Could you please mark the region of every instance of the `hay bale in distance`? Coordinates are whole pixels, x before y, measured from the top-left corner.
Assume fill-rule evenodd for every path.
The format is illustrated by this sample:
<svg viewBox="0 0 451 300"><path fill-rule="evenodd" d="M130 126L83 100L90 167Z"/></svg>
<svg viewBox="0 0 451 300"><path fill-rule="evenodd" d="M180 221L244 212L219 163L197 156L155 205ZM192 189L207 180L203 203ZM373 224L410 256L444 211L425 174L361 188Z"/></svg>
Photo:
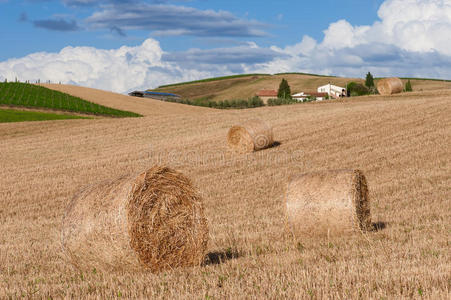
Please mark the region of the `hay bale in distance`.
<svg viewBox="0 0 451 300"><path fill-rule="evenodd" d="M378 92L382 95L390 95L400 93L402 92L404 88L403 83L400 78L387 78L383 79L380 79L377 83L377 88Z"/></svg>
<svg viewBox="0 0 451 300"><path fill-rule="evenodd" d="M274 142L273 137L273 132L271 127L265 121L259 120L253 119L255 120L250 120L240 125L236 125L231 128L230 129L227 136L227 140L230 148L237 152L242 153L247 153L264 149L272 146Z"/></svg>
<svg viewBox="0 0 451 300"><path fill-rule="evenodd" d="M73 264L82 269L100 268L106 270L134 270L147 268L154 272L170 268L200 265L203 262L208 240L208 230L202 200L186 177L180 173L165 167L154 167L138 176L128 176L87 188L74 197L67 209L62 228L62 244L64 253Z"/></svg>
<svg viewBox="0 0 451 300"><path fill-rule="evenodd" d="M371 221L370 206L366 179L360 170L335 170L333 171L324 171L305 174L291 178L288 184L285 196L288 227L295 236L310 235L341 234L359 231L371 230Z"/></svg>

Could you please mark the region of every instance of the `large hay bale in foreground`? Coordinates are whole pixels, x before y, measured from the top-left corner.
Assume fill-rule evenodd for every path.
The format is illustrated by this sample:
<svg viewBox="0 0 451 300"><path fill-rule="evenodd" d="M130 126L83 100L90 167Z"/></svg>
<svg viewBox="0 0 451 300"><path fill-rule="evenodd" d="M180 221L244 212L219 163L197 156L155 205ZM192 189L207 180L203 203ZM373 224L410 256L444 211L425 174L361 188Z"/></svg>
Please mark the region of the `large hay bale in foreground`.
<svg viewBox="0 0 451 300"><path fill-rule="evenodd" d="M273 138L273 134L272 127L262 120L255 120L250 120L240 125L236 125L231 128L228 133L227 138L229 146L235 151L241 153L246 153L261 150L272 146L274 142Z"/></svg>
<svg viewBox="0 0 451 300"><path fill-rule="evenodd" d="M208 238L208 231L202 201L187 178L180 173L164 167L155 167L137 176L128 176L87 188L76 195L67 209L63 222L62 235L62 244L64 252L71 262L80 268L123 269L133 270L147 268L154 272L170 268L200 265L204 259Z"/></svg>
<svg viewBox="0 0 451 300"><path fill-rule="evenodd" d="M371 221L370 206L368 195L367 183L364 175L358 170L336 170L332 171L325 171L305 174L294 177L289 181L286 193L286 206L288 226L295 236L306 235L314 235L337 234L348 233L358 231L365 231L371 229Z"/></svg>
<svg viewBox="0 0 451 300"><path fill-rule="evenodd" d="M400 93L402 92L404 88L403 83L400 78L387 78L383 79L380 79L377 83L377 88L378 92L382 95L390 95Z"/></svg>

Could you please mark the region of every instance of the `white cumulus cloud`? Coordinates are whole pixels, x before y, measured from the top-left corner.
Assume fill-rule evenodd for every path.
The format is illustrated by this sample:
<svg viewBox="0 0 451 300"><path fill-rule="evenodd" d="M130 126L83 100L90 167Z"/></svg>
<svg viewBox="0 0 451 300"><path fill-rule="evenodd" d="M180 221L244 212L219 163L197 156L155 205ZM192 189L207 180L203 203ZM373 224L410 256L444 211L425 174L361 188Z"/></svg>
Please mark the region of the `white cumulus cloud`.
<svg viewBox="0 0 451 300"><path fill-rule="evenodd" d="M69 83L119 92L125 92L133 89L154 87L164 83L180 80L190 80L211 75L201 70L183 70L176 65L162 61L163 52L157 40L147 39L143 44L135 47L128 47L124 46L118 49L108 50L98 49L91 47L66 47L58 53L51 53L41 52L32 54L22 58L8 60L0 63L0 79L13 79L36 81L36 80Z"/></svg>
<svg viewBox="0 0 451 300"><path fill-rule="evenodd" d="M380 43L394 45L403 50L417 52L429 52L436 51L442 54L451 55L451 0L387 0L381 6L378 12L379 20L370 26L353 26L345 20L341 20L335 23L331 24L325 32L325 37L322 45L329 48L338 49L348 47L352 47L363 44Z"/></svg>
<svg viewBox="0 0 451 300"><path fill-rule="evenodd" d="M272 49L290 56L289 58L277 58L273 61L249 67L249 71L264 72L283 72L290 71L317 72L347 76L362 76L369 70L380 76L415 76L439 78L451 78L451 0L387 0L381 6L378 12L379 20L370 25L364 26L354 26L345 20L340 20L331 24L324 32L324 38L320 43L308 36L304 36L301 43L283 48L273 47Z"/></svg>

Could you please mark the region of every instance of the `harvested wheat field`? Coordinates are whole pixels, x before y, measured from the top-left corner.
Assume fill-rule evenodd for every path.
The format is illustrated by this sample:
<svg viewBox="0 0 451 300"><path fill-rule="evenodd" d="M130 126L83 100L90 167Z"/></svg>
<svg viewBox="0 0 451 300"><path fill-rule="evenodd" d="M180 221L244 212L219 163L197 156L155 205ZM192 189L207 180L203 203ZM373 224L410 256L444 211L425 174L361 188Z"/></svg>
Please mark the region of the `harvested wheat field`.
<svg viewBox="0 0 451 300"><path fill-rule="evenodd" d="M451 188L451 90L444 90L386 96L359 97L355 99L243 110L191 110L189 114L177 107L170 116L162 114L176 106L159 102L154 115L149 105L145 118L73 120L0 124L0 298L105 298L202 299L359 298L390 299L411 298L448 299L451 295ZM188 177L203 200L209 232L207 254L202 266L169 269L158 273L122 270L107 272L94 268L81 271L66 262L62 248L61 231L64 212L74 195L84 187L129 174L138 174L156 164L169 166ZM363 170L368 184L373 231L362 234L315 236L294 240L285 230L284 190L291 175L337 169ZM252 119L262 119L272 125L277 146L253 153L240 155L229 150L226 137L230 127ZM134 111L132 102L123 107L106 99L103 104Z"/></svg>

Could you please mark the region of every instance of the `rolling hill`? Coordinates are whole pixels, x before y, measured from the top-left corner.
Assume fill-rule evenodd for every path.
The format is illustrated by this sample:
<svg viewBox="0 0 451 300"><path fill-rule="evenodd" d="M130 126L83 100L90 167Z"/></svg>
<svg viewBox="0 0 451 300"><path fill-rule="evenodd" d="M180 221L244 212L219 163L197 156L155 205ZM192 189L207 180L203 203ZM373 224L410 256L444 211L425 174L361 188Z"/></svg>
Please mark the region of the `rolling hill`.
<svg viewBox="0 0 451 300"><path fill-rule="evenodd" d="M445 299L449 297L451 259L449 239L451 216L451 155L449 148L451 141L451 90L430 90L387 97L373 96L318 103L239 110L217 110L136 99L92 89L58 85L53 86L97 103L144 114L144 118L133 118L11 123L0 124L0 298L140 298L233 299L246 297L257 299L342 298L391 299L416 298ZM148 169L155 164L169 165L190 177L204 199L210 234L206 263L201 267L172 270L157 274L142 272L104 272L94 269L88 272L81 272L66 262L61 251L61 221L67 205L80 189L103 180ZM295 241L284 230L284 192L289 176L318 170L360 168L368 180L373 221L381 229L363 235L316 237ZM244 156L230 153L226 141L227 130L233 125L253 118L263 119L273 126L275 138L280 146ZM219 92L217 97L227 95L237 87L249 93L255 88L278 82L281 77L275 76L272 80L262 78L234 79L240 81ZM206 82L201 93L208 94L207 86L219 82ZM317 84L321 78L311 78L311 85Z"/></svg>
<svg viewBox="0 0 451 300"><path fill-rule="evenodd" d="M339 86L344 86L351 81L364 82L364 79L354 78L331 77L309 74L286 73L273 75L251 74L248 76L242 75L238 77L222 77L215 79L213 78L198 82L192 82L176 84L154 89L154 91L175 93L180 95L184 98L191 99L197 99L202 98L214 100L222 100L245 99L254 96L260 89L277 89L283 77L287 79L293 93L304 91L316 91L318 86L324 85L330 82ZM420 91L446 89L451 89L451 81L445 81L422 79L413 79L411 80L414 91Z"/></svg>
<svg viewBox="0 0 451 300"><path fill-rule="evenodd" d="M121 110L125 110L146 116L153 116L173 114L185 114L198 113L209 109L206 108L190 106L181 104L164 102L146 98L133 97L116 93L90 88L71 85L57 84L41 84L50 89L66 93L73 96L82 98L91 102Z"/></svg>

